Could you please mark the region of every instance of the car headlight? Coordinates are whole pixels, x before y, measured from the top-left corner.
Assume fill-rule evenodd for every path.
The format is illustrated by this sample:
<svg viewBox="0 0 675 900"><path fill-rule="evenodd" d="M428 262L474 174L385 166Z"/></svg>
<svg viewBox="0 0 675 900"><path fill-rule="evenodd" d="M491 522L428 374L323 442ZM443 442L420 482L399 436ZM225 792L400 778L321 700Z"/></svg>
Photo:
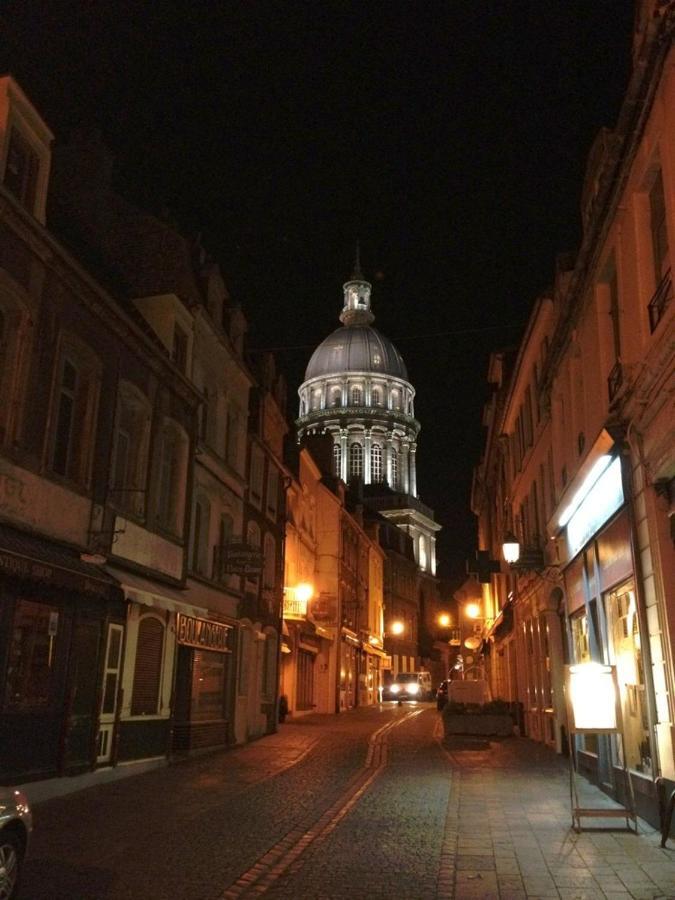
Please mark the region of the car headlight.
<svg viewBox="0 0 675 900"><path fill-rule="evenodd" d="M392 684L390 688L391 693L395 694L399 692L399 685L395 684Z"/></svg>
<svg viewBox="0 0 675 900"><path fill-rule="evenodd" d="M419 691L419 685L415 684L410 684L408 687L408 692L412 694L417 694Z"/></svg>

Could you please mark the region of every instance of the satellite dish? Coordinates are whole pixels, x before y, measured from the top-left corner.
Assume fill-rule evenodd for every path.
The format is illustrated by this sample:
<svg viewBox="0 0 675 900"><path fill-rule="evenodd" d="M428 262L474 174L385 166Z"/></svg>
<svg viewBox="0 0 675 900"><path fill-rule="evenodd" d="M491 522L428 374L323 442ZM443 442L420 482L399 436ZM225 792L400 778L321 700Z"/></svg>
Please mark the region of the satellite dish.
<svg viewBox="0 0 675 900"><path fill-rule="evenodd" d="M464 640L464 646L470 650L477 650L480 646L482 642L481 638L475 637L469 637Z"/></svg>

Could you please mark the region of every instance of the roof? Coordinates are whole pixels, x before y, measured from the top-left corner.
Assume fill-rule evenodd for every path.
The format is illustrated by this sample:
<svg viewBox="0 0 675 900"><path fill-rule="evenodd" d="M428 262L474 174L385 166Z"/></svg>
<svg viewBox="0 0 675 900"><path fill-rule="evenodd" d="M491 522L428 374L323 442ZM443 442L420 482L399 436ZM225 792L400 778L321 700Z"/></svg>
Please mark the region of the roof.
<svg viewBox="0 0 675 900"><path fill-rule="evenodd" d="M305 373L305 381L320 376L337 375L350 372L371 372L394 376L408 381L408 374L403 358L392 342L372 326L363 324L353 324L338 328L322 342L312 355Z"/></svg>

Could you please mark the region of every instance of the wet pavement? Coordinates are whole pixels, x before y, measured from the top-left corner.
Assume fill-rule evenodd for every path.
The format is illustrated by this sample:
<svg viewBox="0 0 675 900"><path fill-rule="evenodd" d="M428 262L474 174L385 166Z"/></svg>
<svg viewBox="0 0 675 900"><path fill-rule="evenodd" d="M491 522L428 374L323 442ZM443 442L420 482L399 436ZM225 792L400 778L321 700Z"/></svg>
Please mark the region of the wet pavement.
<svg viewBox="0 0 675 900"><path fill-rule="evenodd" d="M234 750L211 754L42 803L34 809L35 831L21 894L22 900L233 900L238 897L327 898L501 898L675 898L675 841L660 849L660 835L641 821L638 835L618 830L616 820L592 822L597 830L572 831L567 762L529 740L514 737L479 741L458 737L443 741L439 715L431 704L383 705L330 716L313 715L280 726L279 733ZM613 805L604 794L582 781L585 805Z"/></svg>

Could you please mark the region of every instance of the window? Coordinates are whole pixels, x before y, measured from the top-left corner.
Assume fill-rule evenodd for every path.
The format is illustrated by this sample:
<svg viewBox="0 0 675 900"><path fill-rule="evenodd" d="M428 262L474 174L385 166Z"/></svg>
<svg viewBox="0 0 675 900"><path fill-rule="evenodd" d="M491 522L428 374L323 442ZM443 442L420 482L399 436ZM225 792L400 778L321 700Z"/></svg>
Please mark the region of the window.
<svg viewBox="0 0 675 900"><path fill-rule="evenodd" d="M360 443L357 442L352 444L350 448L350 477L361 477L363 472L363 449Z"/></svg>
<svg viewBox="0 0 675 900"><path fill-rule="evenodd" d="M332 389L331 394L331 404L333 407L337 407L341 406L341 400L342 392L341 388L337 387Z"/></svg>
<svg viewBox="0 0 675 900"><path fill-rule="evenodd" d="M418 560L420 568L425 569L427 568L427 555L426 540L424 536L420 534L419 541L419 553Z"/></svg>
<svg viewBox="0 0 675 900"><path fill-rule="evenodd" d="M262 452L259 447L253 446L251 450L250 484L249 487L251 501L259 510L261 507L262 499L264 468L264 457Z"/></svg>
<svg viewBox="0 0 675 900"><path fill-rule="evenodd" d="M276 571L276 543L273 536L267 532L264 539L264 560L263 579L264 589L271 590L275 587Z"/></svg>
<svg viewBox="0 0 675 900"><path fill-rule="evenodd" d="M4 187L27 209L33 214L34 211L37 183L39 171L39 159L28 143L16 129L12 129L9 142L4 178Z"/></svg>
<svg viewBox="0 0 675 900"><path fill-rule="evenodd" d="M383 457L381 444L373 444L371 448L371 478L373 483L380 483L383 479Z"/></svg>
<svg viewBox="0 0 675 900"><path fill-rule="evenodd" d="M272 519L276 519L278 511L279 489L279 472L275 465L270 462L268 472L266 498L266 509L267 513Z"/></svg>
<svg viewBox="0 0 675 900"><path fill-rule="evenodd" d="M391 472L391 487L396 490L398 487L399 480L398 473L398 454L396 449L392 447L390 452Z"/></svg>
<svg viewBox="0 0 675 900"><path fill-rule="evenodd" d="M161 526L175 534L180 534L182 530L182 517L184 508L185 486L184 482L187 447L187 438L182 430L175 422L167 422L162 430L159 441L157 520Z"/></svg>
<svg viewBox="0 0 675 900"><path fill-rule="evenodd" d="M227 416L226 455L226 461L235 470L239 470L239 456L241 417L238 407L231 402L228 407Z"/></svg>
<svg viewBox="0 0 675 900"><path fill-rule="evenodd" d="M149 401L136 387L122 380L119 385L115 436L110 491L112 500L117 508L124 512L139 516L143 515L145 508L145 495L151 414Z"/></svg>
<svg viewBox="0 0 675 900"><path fill-rule="evenodd" d="M205 721L221 719L224 713L224 701L226 666L227 654L211 651L195 650L193 655L190 717L192 721Z"/></svg>
<svg viewBox="0 0 675 900"><path fill-rule="evenodd" d="M207 442L209 419L209 404L210 400L208 388L203 388L203 399L199 409L199 435L200 439L203 443Z"/></svg>
<svg viewBox="0 0 675 900"><path fill-rule="evenodd" d="M391 394L391 403L392 409L399 410L400 408L400 393L398 389L392 389Z"/></svg>
<svg viewBox="0 0 675 900"><path fill-rule="evenodd" d="M55 606L19 599L16 606L8 653L8 661L5 691L5 707L19 709L37 709L48 706L52 700L57 662L57 653L62 625L59 608Z"/></svg>
<svg viewBox="0 0 675 900"><path fill-rule="evenodd" d="M233 532L234 522L231 515L225 513L220 515L218 544L214 552L214 578L220 581L229 578L238 576L229 576L224 572L225 554L225 549L231 541Z"/></svg>
<svg viewBox="0 0 675 900"><path fill-rule="evenodd" d="M312 392L311 407L314 411L321 408L321 389L316 389Z"/></svg>
<svg viewBox="0 0 675 900"><path fill-rule="evenodd" d="M98 372L100 367L88 348L68 343L64 345L57 361L50 440L50 467L53 472L81 485L88 484L93 447L98 395Z"/></svg>
<svg viewBox="0 0 675 900"><path fill-rule="evenodd" d="M273 698L276 693L277 671L277 636L273 633L267 633L266 637L264 658L263 663L263 695L267 698Z"/></svg>
<svg viewBox="0 0 675 900"><path fill-rule="evenodd" d="M372 406L381 406L381 392L379 388L373 388L371 394L371 400Z"/></svg>
<svg viewBox="0 0 675 900"><path fill-rule="evenodd" d="M341 477L341 445L337 443L333 445L333 453L334 473L336 477Z"/></svg>
<svg viewBox="0 0 675 900"><path fill-rule="evenodd" d="M178 369L185 375L187 368L188 346L188 335L177 322L174 326L172 350L171 358Z"/></svg>
<svg viewBox="0 0 675 900"><path fill-rule="evenodd" d="M161 675L164 645L164 624L159 618L153 615L146 615L141 617L139 621L131 707L131 715L154 715L158 714Z"/></svg>
<svg viewBox="0 0 675 900"><path fill-rule="evenodd" d="M360 386L353 386L351 389L351 406L360 406L362 403L362 390Z"/></svg>
<svg viewBox="0 0 675 900"><path fill-rule="evenodd" d="M655 283L659 284L667 268L668 248L665 202L662 171L658 170L655 179L649 194L651 235L655 276Z"/></svg>
<svg viewBox="0 0 675 900"><path fill-rule="evenodd" d="M256 522L250 521L247 527L247 544L249 548L259 549L261 545L261 539L260 528ZM258 581L258 576L255 574L248 574L246 577L246 581L250 588L257 591Z"/></svg>
<svg viewBox="0 0 675 900"><path fill-rule="evenodd" d="M210 503L205 497L201 497L195 501L192 549L192 569L195 573L205 576L209 574L208 569L210 558L209 529L210 521Z"/></svg>

